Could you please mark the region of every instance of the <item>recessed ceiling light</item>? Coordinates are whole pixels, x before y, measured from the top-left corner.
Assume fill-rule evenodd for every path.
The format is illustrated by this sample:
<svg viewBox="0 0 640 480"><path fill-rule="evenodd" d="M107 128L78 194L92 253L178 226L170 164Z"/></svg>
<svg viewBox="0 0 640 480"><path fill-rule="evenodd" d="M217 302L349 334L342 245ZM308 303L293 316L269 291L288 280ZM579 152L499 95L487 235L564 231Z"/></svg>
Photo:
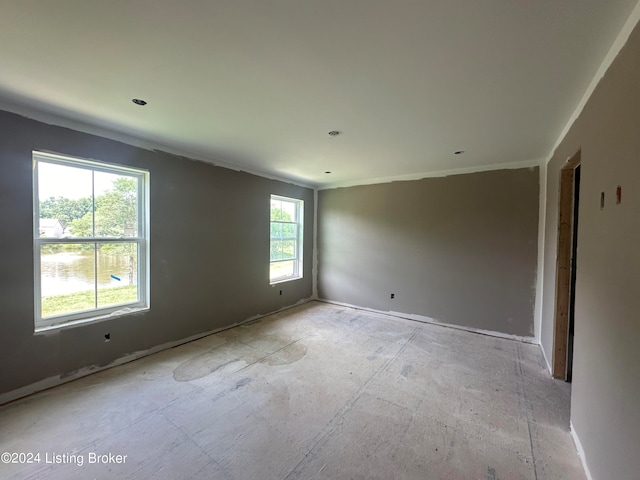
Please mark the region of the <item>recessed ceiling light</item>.
<svg viewBox="0 0 640 480"><path fill-rule="evenodd" d="M335 130L328 132L328 135L333 137L337 136L341 134L341 132L336 130Z"/></svg>
<svg viewBox="0 0 640 480"><path fill-rule="evenodd" d="M459 151L455 151L454 154L457 155L463 154L466 152L463 150L457 150Z"/></svg>
<svg viewBox="0 0 640 480"><path fill-rule="evenodd" d="M135 98L131 100L133 101L132 102L137 105L142 106L146 105L147 103L146 101L141 99Z"/></svg>

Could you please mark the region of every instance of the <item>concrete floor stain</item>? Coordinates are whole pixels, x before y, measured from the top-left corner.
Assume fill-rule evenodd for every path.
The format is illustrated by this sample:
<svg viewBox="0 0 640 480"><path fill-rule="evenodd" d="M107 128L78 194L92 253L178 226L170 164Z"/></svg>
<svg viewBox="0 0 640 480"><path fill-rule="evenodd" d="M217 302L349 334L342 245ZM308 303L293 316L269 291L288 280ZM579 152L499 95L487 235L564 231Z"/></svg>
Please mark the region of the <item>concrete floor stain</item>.
<svg viewBox="0 0 640 480"><path fill-rule="evenodd" d="M263 359L262 362L270 366L275 366L291 364L300 360L306 355L307 351L306 345L298 343L294 343L285 347L281 350Z"/></svg>
<svg viewBox="0 0 640 480"><path fill-rule="evenodd" d="M252 382L252 378L248 377L246 377L237 382L234 388L232 388L232 390L236 390Z"/></svg>
<svg viewBox="0 0 640 480"><path fill-rule="evenodd" d="M408 378L409 374L413 371L413 366L411 365L404 365L402 369L401 374L404 378Z"/></svg>
<svg viewBox="0 0 640 480"><path fill-rule="evenodd" d="M184 362L174 369L173 376L176 381L185 382L202 378L211 374L223 368L238 364L238 368L232 368L237 371L241 366L249 365L246 361L241 358L236 358L229 361L225 361L221 359L213 352L209 351L194 357Z"/></svg>

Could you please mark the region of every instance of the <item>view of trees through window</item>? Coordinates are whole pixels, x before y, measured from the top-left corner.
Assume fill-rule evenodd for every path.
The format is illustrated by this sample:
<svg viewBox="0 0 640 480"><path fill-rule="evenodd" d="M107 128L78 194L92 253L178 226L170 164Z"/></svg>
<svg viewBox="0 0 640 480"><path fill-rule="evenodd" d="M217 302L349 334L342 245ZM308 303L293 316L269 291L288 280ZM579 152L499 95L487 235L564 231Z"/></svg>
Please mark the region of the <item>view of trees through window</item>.
<svg viewBox="0 0 640 480"><path fill-rule="evenodd" d="M138 287L140 246L138 229L139 217L138 211L140 178L134 175L66 164L38 161L37 166L37 178L38 196L37 201L40 285L40 317L44 318L138 302L140 296Z"/></svg>
<svg viewBox="0 0 640 480"><path fill-rule="evenodd" d="M301 243L302 209L303 200L289 199L283 197L271 196L270 249L270 281L274 282L292 278L297 278L301 276L301 254L300 249Z"/></svg>

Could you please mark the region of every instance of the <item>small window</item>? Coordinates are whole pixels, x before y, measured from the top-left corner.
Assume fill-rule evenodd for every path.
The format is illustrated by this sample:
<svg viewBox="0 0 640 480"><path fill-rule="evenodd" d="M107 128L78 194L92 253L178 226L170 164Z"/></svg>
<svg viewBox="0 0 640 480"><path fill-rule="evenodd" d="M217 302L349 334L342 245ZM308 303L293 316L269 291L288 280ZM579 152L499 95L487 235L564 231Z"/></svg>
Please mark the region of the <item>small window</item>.
<svg viewBox="0 0 640 480"><path fill-rule="evenodd" d="M276 283L293 279L302 278L303 203L301 200L272 195L270 205L270 283Z"/></svg>
<svg viewBox="0 0 640 480"><path fill-rule="evenodd" d="M149 307L148 274L149 243L148 238L148 172L135 169L34 151L34 238L35 292L35 329L40 330L62 325L99 319Z"/></svg>

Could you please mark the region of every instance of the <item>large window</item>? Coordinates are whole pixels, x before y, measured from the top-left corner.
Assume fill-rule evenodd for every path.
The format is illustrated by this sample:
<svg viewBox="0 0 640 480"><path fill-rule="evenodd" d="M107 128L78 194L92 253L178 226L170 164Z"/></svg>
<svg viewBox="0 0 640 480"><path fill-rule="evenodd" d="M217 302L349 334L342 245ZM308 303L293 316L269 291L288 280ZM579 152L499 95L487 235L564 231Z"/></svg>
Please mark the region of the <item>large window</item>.
<svg viewBox="0 0 640 480"><path fill-rule="evenodd" d="M34 151L34 241L35 287L35 329L39 330L71 323L94 320L146 308L149 304L148 279L148 172L140 170Z"/></svg>
<svg viewBox="0 0 640 480"><path fill-rule="evenodd" d="M302 277L303 201L296 199L272 195L270 205L270 283L276 283Z"/></svg>

